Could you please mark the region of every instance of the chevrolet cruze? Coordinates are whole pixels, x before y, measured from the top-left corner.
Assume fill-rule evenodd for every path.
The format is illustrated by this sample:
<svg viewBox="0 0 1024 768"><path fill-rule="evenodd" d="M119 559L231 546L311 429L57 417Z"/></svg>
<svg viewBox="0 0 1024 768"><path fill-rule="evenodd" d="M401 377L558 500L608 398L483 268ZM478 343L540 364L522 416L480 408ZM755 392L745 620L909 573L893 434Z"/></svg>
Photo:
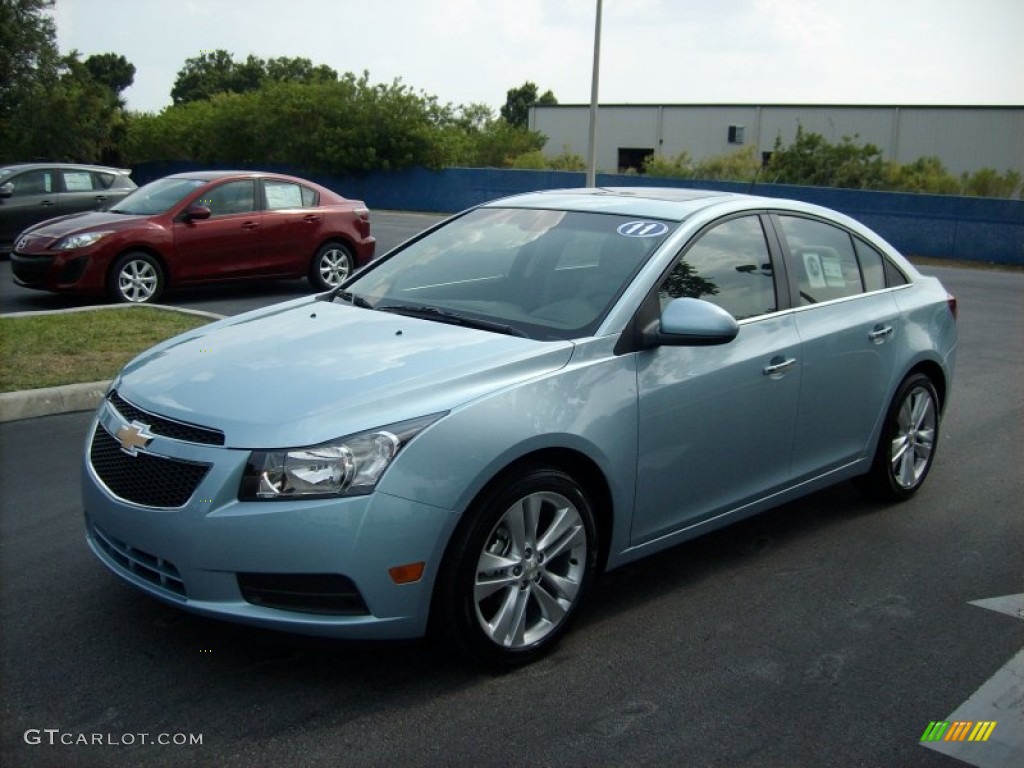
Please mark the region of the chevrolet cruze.
<svg viewBox="0 0 1024 768"><path fill-rule="evenodd" d="M401 638L435 631L472 656L501 665L529 662L552 647L568 628L595 575L847 478L897 502L919 491L933 463L957 347L956 300L875 234L850 218L810 204L715 192L647 189L545 191L499 200L459 214L389 253L329 292L233 317L171 339L136 358L113 381L87 436L83 490L88 544L102 563L128 583L172 605L204 615L294 632L349 638Z"/></svg>

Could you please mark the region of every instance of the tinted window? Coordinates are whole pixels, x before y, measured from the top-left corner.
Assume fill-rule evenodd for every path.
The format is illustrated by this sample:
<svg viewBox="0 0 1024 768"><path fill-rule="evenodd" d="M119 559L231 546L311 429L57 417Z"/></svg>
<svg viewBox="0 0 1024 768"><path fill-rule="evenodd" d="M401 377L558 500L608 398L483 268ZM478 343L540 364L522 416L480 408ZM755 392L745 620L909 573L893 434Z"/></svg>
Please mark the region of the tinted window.
<svg viewBox="0 0 1024 768"><path fill-rule="evenodd" d="M29 171L13 177L10 181L14 186L13 196L48 194L54 192L54 176L52 171L46 170L38 170L36 171Z"/></svg>
<svg viewBox="0 0 1024 768"><path fill-rule="evenodd" d="M700 298L720 306L739 320L775 311L777 307L773 268L762 226L757 216L747 216L722 223L702 234L693 246L689 248L658 289L663 306L671 299L683 297Z"/></svg>
<svg viewBox="0 0 1024 768"><path fill-rule="evenodd" d="M216 187L204 194L202 198L196 202L209 208L212 216L246 213L255 211L254 184L252 180L228 182Z"/></svg>
<svg viewBox="0 0 1024 768"><path fill-rule="evenodd" d="M860 271L850 235L844 230L817 220L780 215L779 221L793 261L793 267L797 276L801 304L805 305L837 299L858 294L864 290Z"/></svg>
<svg viewBox="0 0 1024 768"><path fill-rule="evenodd" d="M854 241L856 253L860 266L864 284L866 291L873 291L882 289L886 287L886 281L884 265L885 259L878 251L864 241L855 238Z"/></svg>

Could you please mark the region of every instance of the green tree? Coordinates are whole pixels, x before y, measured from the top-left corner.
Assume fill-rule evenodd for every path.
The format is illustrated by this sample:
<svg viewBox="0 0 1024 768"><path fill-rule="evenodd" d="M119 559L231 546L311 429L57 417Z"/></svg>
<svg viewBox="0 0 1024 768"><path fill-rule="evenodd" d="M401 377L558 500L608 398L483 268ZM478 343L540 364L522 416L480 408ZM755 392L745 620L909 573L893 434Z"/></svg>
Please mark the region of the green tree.
<svg viewBox="0 0 1024 768"><path fill-rule="evenodd" d="M831 144L819 134L804 131L799 125L795 140L789 147L783 147L778 137L767 170L766 179L778 183L865 189L880 189L886 187L886 169L880 148L872 144L857 145L851 137L844 137L839 145Z"/></svg>
<svg viewBox="0 0 1024 768"><path fill-rule="evenodd" d="M35 153L27 144L28 130L24 117L29 115L28 106L55 84L58 76L59 58L54 21L50 14L55 0L0 0L0 162L32 157Z"/></svg>
<svg viewBox="0 0 1024 768"><path fill-rule="evenodd" d="M528 124L529 108L535 104L548 105L553 105L558 103L556 98L550 89L538 97L538 88L535 83L528 81L521 86L507 90L506 104L500 110L501 115L512 127L526 128Z"/></svg>
<svg viewBox="0 0 1024 768"><path fill-rule="evenodd" d="M84 65L94 82L109 88L114 94L119 95L133 84L136 68L122 55L111 53L91 55L84 61Z"/></svg>
<svg viewBox="0 0 1024 768"><path fill-rule="evenodd" d="M171 91L172 102L177 105L200 100L207 100L219 93L232 91L235 84L233 80L235 65L232 54L222 48L211 51L203 51L199 56L188 58L183 67L178 73Z"/></svg>

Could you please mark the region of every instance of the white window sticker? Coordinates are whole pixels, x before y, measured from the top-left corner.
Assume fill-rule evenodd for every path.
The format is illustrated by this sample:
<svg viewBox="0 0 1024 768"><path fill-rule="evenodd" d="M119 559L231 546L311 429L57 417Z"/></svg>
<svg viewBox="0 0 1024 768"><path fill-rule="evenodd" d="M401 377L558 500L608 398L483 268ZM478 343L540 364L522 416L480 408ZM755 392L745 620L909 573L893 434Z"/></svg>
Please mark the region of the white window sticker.
<svg viewBox="0 0 1024 768"><path fill-rule="evenodd" d="M656 237L661 235L668 231L668 225L662 222L652 221L632 221L621 225L617 228L617 232L621 235L628 237Z"/></svg>

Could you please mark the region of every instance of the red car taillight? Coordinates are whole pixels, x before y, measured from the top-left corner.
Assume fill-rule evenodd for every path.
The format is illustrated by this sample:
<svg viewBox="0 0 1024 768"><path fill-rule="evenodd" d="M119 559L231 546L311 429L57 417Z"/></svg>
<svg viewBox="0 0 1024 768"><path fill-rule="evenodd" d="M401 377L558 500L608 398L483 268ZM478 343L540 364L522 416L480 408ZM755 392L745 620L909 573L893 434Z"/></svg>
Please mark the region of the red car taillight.
<svg viewBox="0 0 1024 768"><path fill-rule="evenodd" d="M952 315L955 321L957 320L958 314L957 300L955 296L947 292L947 304Z"/></svg>

